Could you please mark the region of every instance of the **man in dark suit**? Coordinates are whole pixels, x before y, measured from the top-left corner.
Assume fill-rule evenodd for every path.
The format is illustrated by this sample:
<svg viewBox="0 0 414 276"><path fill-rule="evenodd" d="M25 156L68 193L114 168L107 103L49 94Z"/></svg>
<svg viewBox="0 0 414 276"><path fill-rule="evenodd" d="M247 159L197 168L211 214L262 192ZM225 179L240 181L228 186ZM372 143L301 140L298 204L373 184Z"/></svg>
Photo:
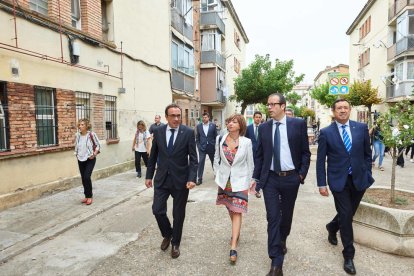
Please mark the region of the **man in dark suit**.
<svg viewBox="0 0 414 276"><path fill-rule="evenodd" d="M331 125L321 130L318 142L317 163L316 162L317 183L321 196L328 196L327 181L334 198L335 205L337 213L331 222L326 225L328 232L328 241L335 246L338 243L336 235L339 229L343 246L344 270L349 274L355 274L356 270L353 261L355 253L355 249L353 245L353 235L352 220L366 189L375 181L372 177L370 138L367 125L349 120L351 111L351 107L348 101L344 99L337 99L332 107L335 120ZM327 157L327 169L325 169L325 161Z"/></svg>
<svg viewBox="0 0 414 276"><path fill-rule="evenodd" d="M158 167L154 179L154 196L152 209L163 237L161 248L165 252L171 241L172 247L171 254L172 258L177 258L180 254L179 248L181 240L186 206L189 192L195 185L197 169L197 157L194 133L193 130L181 124L182 112L180 107L175 104L170 104L165 108L165 113L168 124L157 128L154 131L153 141L150 158L148 162L145 185L149 188L153 186L153 179L157 158L159 158ZM173 227L167 216L167 201L170 195L173 197Z"/></svg>
<svg viewBox="0 0 414 276"><path fill-rule="evenodd" d="M259 129L258 140L253 178L262 186L267 215L268 227L268 254L272 261L270 270L268 275L283 275L282 268L285 254L287 253L286 240L290 232L295 203L300 183L303 184L309 168L311 154L309 148L306 122L301 119L288 117L285 115L286 101L285 97L279 93L274 93L269 96L267 106L272 119L260 125Z"/></svg>
<svg viewBox="0 0 414 276"><path fill-rule="evenodd" d="M205 112L202 117L202 123L198 124L196 128L196 142L198 150L199 156L198 176L197 185L203 184L202 181L205 163L206 155L208 155L211 162L212 168L213 166L214 157L215 151L215 145L217 133L216 125L210 122L210 117L209 113Z"/></svg>
<svg viewBox="0 0 414 276"><path fill-rule="evenodd" d="M254 122L247 127L246 133L245 137L249 138L251 140L252 144L253 155L255 159L257 147L258 133L258 129L262 119L262 113L258 111L254 111L253 118ZM256 197L259 198L261 197L260 190L260 186L256 185L255 191L256 189Z"/></svg>

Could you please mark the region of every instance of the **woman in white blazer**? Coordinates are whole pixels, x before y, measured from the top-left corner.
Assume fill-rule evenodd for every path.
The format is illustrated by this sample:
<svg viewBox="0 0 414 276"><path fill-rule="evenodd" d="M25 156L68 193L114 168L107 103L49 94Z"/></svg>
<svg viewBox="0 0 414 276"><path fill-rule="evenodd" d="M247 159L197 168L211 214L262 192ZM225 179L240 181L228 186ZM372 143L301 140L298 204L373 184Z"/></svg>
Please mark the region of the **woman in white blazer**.
<svg viewBox="0 0 414 276"><path fill-rule="evenodd" d="M229 117L227 127L228 133L222 136L218 136L216 142L216 148L214 162L215 181L219 187L216 205L225 205L229 213L232 224L232 234L230 256L230 262L235 263L237 259L237 253L236 249L242 222L242 213L247 213L248 199L248 192L251 185L253 184L252 177L254 167L253 158L253 154L251 140L243 136L246 131L246 122L243 116L238 113Z"/></svg>

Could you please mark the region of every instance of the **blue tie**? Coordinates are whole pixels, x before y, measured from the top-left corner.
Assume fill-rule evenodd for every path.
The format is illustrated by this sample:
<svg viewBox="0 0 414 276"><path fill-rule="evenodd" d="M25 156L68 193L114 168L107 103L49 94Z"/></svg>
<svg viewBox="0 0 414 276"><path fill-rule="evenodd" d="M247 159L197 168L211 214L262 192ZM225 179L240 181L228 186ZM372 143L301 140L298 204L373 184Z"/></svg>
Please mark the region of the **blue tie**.
<svg viewBox="0 0 414 276"><path fill-rule="evenodd" d="M280 155L280 136L279 125L281 124L280 122L276 122L276 127L274 135L274 145L273 149L274 153L273 159L274 171L278 173L279 172L281 172Z"/></svg>
<svg viewBox="0 0 414 276"><path fill-rule="evenodd" d="M167 150L169 153L170 154L172 153L173 149L174 135L175 129L170 129L171 133L171 135L168 143Z"/></svg>
<svg viewBox="0 0 414 276"><path fill-rule="evenodd" d="M349 136L346 130L347 125L342 125L342 135L344 144L347 151L350 154L352 146L352 144ZM349 166L348 171L349 174L352 174L352 168L353 167Z"/></svg>

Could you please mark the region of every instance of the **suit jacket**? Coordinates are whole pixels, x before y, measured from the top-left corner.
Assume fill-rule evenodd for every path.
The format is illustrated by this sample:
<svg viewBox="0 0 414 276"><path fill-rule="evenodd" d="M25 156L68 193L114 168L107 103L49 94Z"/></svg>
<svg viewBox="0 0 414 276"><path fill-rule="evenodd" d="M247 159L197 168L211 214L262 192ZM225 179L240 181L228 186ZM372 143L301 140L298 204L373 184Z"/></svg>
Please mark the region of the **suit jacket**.
<svg viewBox="0 0 414 276"><path fill-rule="evenodd" d="M239 145L232 165L230 165L223 151L222 146L225 141L228 134L225 134L220 140L220 136L217 137L214 162L215 182L223 189L225 188L229 177L233 192L245 190L249 189L252 178L254 164L251 140L242 136L239 137Z"/></svg>
<svg viewBox="0 0 414 276"><path fill-rule="evenodd" d="M167 125L164 125L155 129L153 134L153 142L152 146L146 174L146 179L150 179L154 178L154 187L157 188L162 186L168 174L172 179L177 189L184 189L188 181L196 182L198 162L195 141L193 129L180 124L171 156L167 150L166 133ZM154 177L155 167L159 158L157 171Z"/></svg>
<svg viewBox="0 0 414 276"><path fill-rule="evenodd" d="M253 152L254 156L255 156L257 148L257 140L254 132L255 130L255 124L253 123L254 124L250 124L247 128L245 137L249 138L251 140L252 144Z"/></svg>
<svg viewBox="0 0 414 276"><path fill-rule="evenodd" d="M309 169L310 163L310 158L311 154L309 148L307 129L306 123L303 119L287 117L286 122L288 141L292 159L296 172L304 178L301 182L303 184ZM267 181L269 172L271 166L273 155L273 142L274 136L272 130L273 120L269 120L259 126L259 131L258 142L255 160L255 165L253 178L257 179L262 187L264 187Z"/></svg>
<svg viewBox="0 0 414 276"><path fill-rule="evenodd" d="M367 125L350 120L349 123L352 139L352 147L349 155L347 151L336 123L335 121L329 126L321 130L318 142L317 163L316 161L317 184L319 187L326 186L326 177L329 186L332 191L340 192L344 189L348 175L348 169L351 164L352 170L352 175L353 183L358 191L366 190L374 181L372 174L371 160L372 152L370 146L370 140ZM327 161L327 169L325 169L325 161Z"/></svg>
<svg viewBox="0 0 414 276"><path fill-rule="evenodd" d="M203 128L203 123L198 124L196 130L196 140L197 146L199 150L200 151L208 153L214 153L217 134L217 132L216 125L210 122L209 125L207 136L205 134Z"/></svg>

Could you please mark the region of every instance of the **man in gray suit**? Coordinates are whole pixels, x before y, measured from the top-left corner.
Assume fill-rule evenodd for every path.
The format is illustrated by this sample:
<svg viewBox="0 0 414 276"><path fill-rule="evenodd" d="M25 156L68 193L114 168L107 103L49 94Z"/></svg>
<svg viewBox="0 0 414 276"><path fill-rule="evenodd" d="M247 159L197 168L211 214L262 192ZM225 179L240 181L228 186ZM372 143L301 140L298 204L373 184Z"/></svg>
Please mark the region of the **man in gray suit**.
<svg viewBox="0 0 414 276"><path fill-rule="evenodd" d="M197 185L202 184L203 173L205 164L206 155L208 155L212 166L213 167L214 156L215 152L215 145L217 133L216 125L210 122L210 117L209 113L205 112L202 118L202 122L196 128L196 142L199 154L199 158L198 175Z"/></svg>
<svg viewBox="0 0 414 276"><path fill-rule="evenodd" d="M185 217L185 210L189 193L189 189L192 189L195 185L198 164L197 157L194 133L192 129L181 124L182 115L181 108L175 104L171 104L166 107L165 112L167 124L157 128L154 131L153 142L147 170L145 184L147 188L153 187L153 176L154 178L154 195L152 209L157 221L159 228L164 239L161 244L161 248L164 252L172 243L171 258L178 258L180 254L179 248L181 240L183 225ZM173 227L167 216L167 201L170 195L173 197ZM155 167L158 158L159 158L157 171L154 177Z"/></svg>

